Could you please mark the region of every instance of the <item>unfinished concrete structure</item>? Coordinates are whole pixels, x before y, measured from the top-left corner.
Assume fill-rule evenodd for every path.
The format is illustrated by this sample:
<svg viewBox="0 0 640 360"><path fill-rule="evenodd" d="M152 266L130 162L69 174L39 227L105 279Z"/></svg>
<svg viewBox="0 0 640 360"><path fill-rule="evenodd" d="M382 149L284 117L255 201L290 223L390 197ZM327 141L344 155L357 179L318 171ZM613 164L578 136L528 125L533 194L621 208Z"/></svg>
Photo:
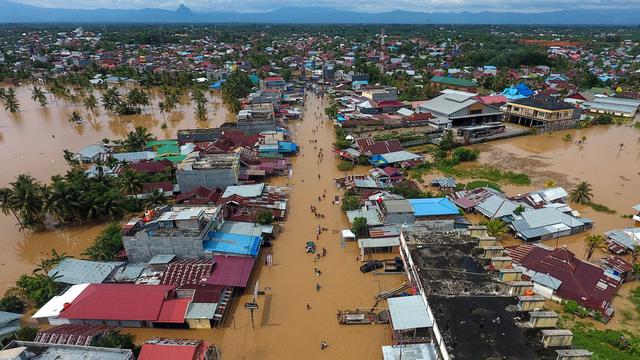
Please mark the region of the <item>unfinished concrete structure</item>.
<svg viewBox="0 0 640 360"><path fill-rule="evenodd" d="M156 255L173 254L180 259L201 259L207 256L203 249L203 241L207 239L209 230L214 230L222 220L222 214L218 207L172 207L167 206L155 212L150 212L142 218L134 218L123 226L123 242L129 262L147 262Z"/></svg>
<svg viewBox="0 0 640 360"><path fill-rule="evenodd" d="M249 135L255 135L265 131L276 131L276 122L273 105L269 103L254 104L250 109L246 109L240 110L236 118L238 131L240 130Z"/></svg>
<svg viewBox="0 0 640 360"><path fill-rule="evenodd" d="M176 176L180 191L184 193L191 191L200 187L225 189L228 186L237 185L240 171L240 164L239 155L235 153L227 154L206 154L195 152L188 155L177 167Z"/></svg>

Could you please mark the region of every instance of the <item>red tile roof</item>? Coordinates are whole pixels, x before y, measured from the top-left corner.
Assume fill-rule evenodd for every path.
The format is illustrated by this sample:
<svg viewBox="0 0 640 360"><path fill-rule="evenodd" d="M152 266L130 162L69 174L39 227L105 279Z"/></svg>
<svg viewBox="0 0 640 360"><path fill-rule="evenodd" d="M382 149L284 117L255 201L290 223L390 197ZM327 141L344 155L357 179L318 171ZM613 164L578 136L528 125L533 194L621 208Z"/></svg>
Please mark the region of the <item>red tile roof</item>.
<svg viewBox="0 0 640 360"><path fill-rule="evenodd" d="M128 166L131 170L142 173L160 173L164 172L173 168L172 162L166 159L155 161L143 161L129 164ZM127 167L123 167L123 171L124 169Z"/></svg>
<svg viewBox="0 0 640 360"><path fill-rule="evenodd" d="M60 318L91 320L120 320L143 321L156 321L168 293L176 287L169 285L145 285L123 284L91 284L60 314Z"/></svg>
<svg viewBox="0 0 640 360"><path fill-rule="evenodd" d="M161 310L156 321L162 323L174 323L179 324L184 323L185 319L186 312L189 304L191 300L190 298L179 298L166 301L162 304Z"/></svg>
<svg viewBox="0 0 640 360"><path fill-rule="evenodd" d="M617 289L617 283L605 274L603 269L599 267L576 258L574 254L566 248L552 249L527 244L521 246L513 247L506 250L515 263L533 271L550 275L562 282L556 293L560 298L571 299L586 307L604 312L609 305Z"/></svg>
<svg viewBox="0 0 640 360"><path fill-rule="evenodd" d="M157 189L163 192L169 192L173 191L174 186L172 182L170 181L164 181L166 182L144 183L142 184L143 192L147 193L153 191Z"/></svg>
<svg viewBox="0 0 640 360"><path fill-rule="evenodd" d="M218 202L222 193L219 189L210 189L201 186L191 191L181 194L176 197L176 203L184 203L193 205L197 205L214 204Z"/></svg>
<svg viewBox="0 0 640 360"><path fill-rule="evenodd" d="M162 276L161 285L173 285L179 287L186 285L196 285L204 282L211 275L214 265L214 260L182 260L170 263Z"/></svg>
<svg viewBox="0 0 640 360"><path fill-rule="evenodd" d="M255 260L255 259L251 257L223 256L215 256L214 260L216 264L213 274L208 278L206 282L213 285L223 285L240 287L245 288L248 282Z"/></svg>

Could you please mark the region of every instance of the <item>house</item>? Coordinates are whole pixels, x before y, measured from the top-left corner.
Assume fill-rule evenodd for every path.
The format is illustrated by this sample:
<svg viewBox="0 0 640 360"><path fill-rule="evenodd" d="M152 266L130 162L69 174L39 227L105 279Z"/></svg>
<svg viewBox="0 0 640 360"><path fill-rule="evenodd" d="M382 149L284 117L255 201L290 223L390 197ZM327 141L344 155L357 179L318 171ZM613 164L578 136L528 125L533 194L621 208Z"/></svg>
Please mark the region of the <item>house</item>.
<svg viewBox="0 0 640 360"><path fill-rule="evenodd" d="M73 301L67 304L59 316L73 324L103 324L111 326L126 327L184 327L186 310L191 300L190 298L177 298L175 292L176 287L171 285L102 284L89 284Z"/></svg>
<svg viewBox="0 0 640 360"><path fill-rule="evenodd" d="M582 105L587 112L594 114L606 114L623 117L634 118L640 106L640 100L606 97L598 97L590 101L585 101Z"/></svg>
<svg viewBox="0 0 640 360"><path fill-rule="evenodd" d="M55 344L21 341L15 341L11 342L7 347L0 351L0 359L7 359L24 360L22 359L37 360L66 359L90 359L113 360L134 360L135 357L131 349L123 349L59 344Z"/></svg>
<svg viewBox="0 0 640 360"><path fill-rule="evenodd" d="M422 162L423 159L421 155L416 154L406 151L402 150L400 151L390 152L377 155L374 155L369 158L369 163L376 167L380 167L397 166L403 168L414 166Z"/></svg>
<svg viewBox="0 0 640 360"><path fill-rule="evenodd" d="M176 203L181 203L187 205L195 206L206 205L212 205L217 204L222 192L216 188L211 189L201 186L188 192L184 192L176 197Z"/></svg>
<svg viewBox="0 0 640 360"><path fill-rule="evenodd" d="M564 98L564 102L566 102L574 105L578 105L583 103L587 101L592 101L597 98L591 93L589 92L576 92Z"/></svg>
<svg viewBox="0 0 640 360"><path fill-rule="evenodd" d="M74 285L69 288L63 293L61 295L55 296L33 314L31 318L37 321L38 324L47 325L54 325L69 324L70 320L58 317L65 308L66 304L71 303L91 284L87 283L83 284Z"/></svg>
<svg viewBox="0 0 640 360"><path fill-rule="evenodd" d="M39 330L34 340L37 343L74 345L83 346L90 346L96 340L114 328L108 327L110 326L100 325L65 324Z"/></svg>
<svg viewBox="0 0 640 360"><path fill-rule="evenodd" d="M207 257L203 248L203 241L207 239L209 229L214 228L222 221L222 213L218 207L172 207L166 206L155 211L148 211L143 218L135 217L123 226L123 243L129 262L145 262L157 255L168 254L174 254L181 259L201 259Z"/></svg>
<svg viewBox="0 0 640 360"><path fill-rule="evenodd" d="M253 257L257 256L265 236L272 234L273 230L273 226L247 222L235 221L226 221L210 231L208 235L208 240L203 242L204 250L207 254L248 256Z"/></svg>
<svg viewBox="0 0 640 360"><path fill-rule="evenodd" d="M517 85L508 87L503 90L502 95L506 97L508 101L509 100L516 100L531 97L534 93L523 81Z"/></svg>
<svg viewBox="0 0 640 360"><path fill-rule="evenodd" d="M72 160L78 161L84 164L93 163L99 160L104 160L109 153L109 151L105 145L100 143L85 146L72 156Z"/></svg>
<svg viewBox="0 0 640 360"><path fill-rule="evenodd" d="M579 118L580 114L579 110L570 105L555 98L543 95L540 95L523 99L508 101L504 114L504 121L538 129L545 131L567 129L575 126Z"/></svg>
<svg viewBox="0 0 640 360"><path fill-rule="evenodd" d="M271 212L275 219L283 219L286 214L288 201L287 196L286 189L280 187L270 186L261 183L257 184L232 186L227 187L219 200L219 204L227 207L227 211L233 217L233 211L239 211L257 213L263 211Z"/></svg>
<svg viewBox="0 0 640 360"><path fill-rule="evenodd" d="M127 169L140 173L148 174L169 173L173 170L173 163L165 158L160 160L152 161L145 160L129 164L128 167L121 167L121 173Z"/></svg>
<svg viewBox="0 0 640 360"><path fill-rule="evenodd" d="M111 262L93 261L71 258L65 258L57 265L49 271L48 276L54 278L56 282L64 284L73 285L88 283L103 283L114 271L114 270L124 264L123 262Z"/></svg>
<svg viewBox="0 0 640 360"><path fill-rule="evenodd" d="M209 360L218 359L213 355L218 353L215 347L209 347L203 340L195 339L178 339L156 338L152 338L145 341L138 356L138 360Z"/></svg>
<svg viewBox="0 0 640 360"><path fill-rule="evenodd" d="M133 164L142 161L147 161L155 159L157 155L154 151L139 151L138 152L134 152L112 153L111 155L114 159L121 163Z"/></svg>
<svg viewBox="0 0 640 360"><path fill-rule="evenodd" d="M510 228L515 232L516 236L526 241L535 241L546 240L578 233L585 231L593 227L593 222L588 219L575 217L565 213L553 207L547 207L538 209L524 211L519 214L514 214L507 221Z"/></svg>
<svg viewBox="0 0 640 360"><path fill-rule="evenodd" d="M525 244L519 246L507 248L507 254L511 257L515 267L523 270L523 276L530 279L534 284L534 292L547 298L557 298L567 300L574 300L579 304L587 308L597 311L607 320L613 313L611 303L621 279L608 274L602 268L576 258L574 254L565 247L554 249L538 244Z"/></svg>
<svg viewBox="0 0 640 360"><path fill-rule="evenodd" d="M396 87L376 87L372 86L365 89L364 88L361 92L362 97L367 98L365 99L371 100L377 103L387 101L397 101L398 92Z"/></svg>
<svg viewBox="0 0 640 360"><path fill-rule="evenodd" d="M365 138L360 138L355 140L356 146L361 154L368 156L384 154L403 150L401 143L397 140L375 141L370 137Z"/></svg>
<svg viewBox="0 0 640 360"><path fill-rule="evenodd" d="M460 216L460 211L448 198L427 198L424 199L383 200L381 204L381 210L384 215L384 221L385 225L411 225L415 224L430 229L442 231L450 231L454 229L455 220Z"/></svg>
<svg viewBox="0 0 640 360"><path fill-rule="evenodd" d="M464 91L475 91L478 86L475 82L461 78L448 77L442 76L435 76L430 79L430 83L437 88L446 88Z"/></svg>
<svg viewBox="0 0 640 360"><path fill-rule="evenodd" d="M240 170L239 155L234 153L230 154L204 154L195 152L190 154L181 162L177 165L176 176L180 191L183 192L189 192L201 186L208 188L225 188L228 186L237 184Z"/></svg>
<svg viewBox="0 0 640 360"><path fill-rule="evenodd" d="M20 319L22 318L22 314L0 311L0 344L7 338L11 337L17 331L21 328Z"/></svg>
<svg viewBox="0 0 640 360"><path fill-rule="evenodd" d="M499 121L502 116L502 112L497 108L486 104L477 99L475 94L445 93L422 103L418 106L418 113L431 113L434 117L447 119L455 126L479 124L486 122L492 122Z"/></svg>
<svg viewBox="0 0 640 360"><path fill-rule="evenodd" d="M613 252L617 254L623 254L627 252L633 252L640 244L640 227L634 227L636 228L631 228L614 230L605 232L604 234L608 243L608 249Z"/></svg>
<svg viewBox="0 0 640 360"><path fill-rule="evenodd" d="M263 104L253 104L251 108L240 110L236 118L237 128L246 134L253 135L266 131L276 131L276 122L273 105L270 103L265 103Z"/></svg>

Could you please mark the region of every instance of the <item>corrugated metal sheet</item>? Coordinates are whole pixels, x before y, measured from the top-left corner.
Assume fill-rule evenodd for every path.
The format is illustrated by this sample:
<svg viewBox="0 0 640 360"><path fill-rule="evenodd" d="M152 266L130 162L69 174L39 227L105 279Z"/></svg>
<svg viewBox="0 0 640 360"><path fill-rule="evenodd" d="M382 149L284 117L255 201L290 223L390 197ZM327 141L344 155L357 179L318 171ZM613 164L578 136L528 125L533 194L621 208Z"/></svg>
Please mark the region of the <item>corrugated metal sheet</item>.
<svg viewBox="0 0 640 360"><path fill-rule="evenodd" d="M433 319L431 319L427 311L425 303L420 295L414 295L412 296L389 298L388 301L389 309L394 330L404 330L431 327L433 326Z"/></svg>

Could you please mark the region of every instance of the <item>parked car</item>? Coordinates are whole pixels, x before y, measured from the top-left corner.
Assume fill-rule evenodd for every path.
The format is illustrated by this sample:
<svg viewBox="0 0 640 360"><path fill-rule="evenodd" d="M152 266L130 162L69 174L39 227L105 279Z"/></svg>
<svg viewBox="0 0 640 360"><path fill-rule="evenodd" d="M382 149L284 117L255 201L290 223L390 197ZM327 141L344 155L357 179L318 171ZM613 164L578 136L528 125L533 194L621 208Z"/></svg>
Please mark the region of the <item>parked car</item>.
<svg viewBox="0 0 640 360"><path fill-rule="evenodd" d="M360 269L361 272L364 273L370 272L384 267L384 263L383 262L378 260L374 260L367 263L361 266Z"/></svg>

